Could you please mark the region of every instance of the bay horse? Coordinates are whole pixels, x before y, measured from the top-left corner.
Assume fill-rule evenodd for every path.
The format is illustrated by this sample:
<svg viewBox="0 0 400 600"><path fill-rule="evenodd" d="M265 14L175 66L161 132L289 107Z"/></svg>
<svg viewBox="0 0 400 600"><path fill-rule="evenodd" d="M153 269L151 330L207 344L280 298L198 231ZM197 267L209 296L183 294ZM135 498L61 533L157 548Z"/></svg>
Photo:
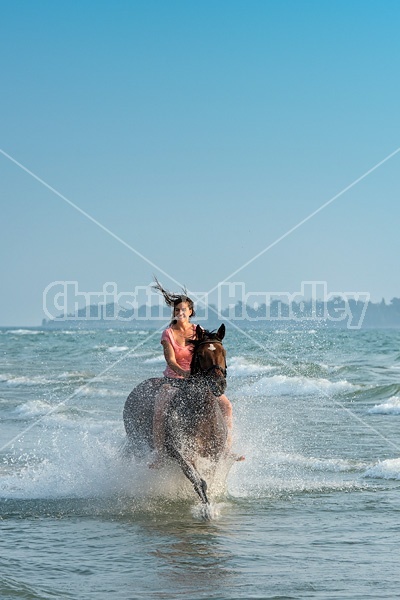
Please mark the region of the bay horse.
<svg viewBox="0 0 400 600"><path fill-rule="evenodd" d="M189 342L194 345L189 378L179 381L176 394L170 399L165 416L165 431L164 450L165 454L176 461L193 486L201 501L206 507L210 507L207 492L207 484L196 468L196 457L205 457L217 464L227 450L227 427L218 402L218 397L223 394L226 388L226 353L222 343L225 333L225 327L223 323L216 332L205 331L198 325L196 329L196 338ZM128 396L123 411L123 418L128 440L128 447L136 457L144 456L154 448L153 437L153 419L155 398L160 387L166 383L166 378L151 378L138 385Z"/></svg>

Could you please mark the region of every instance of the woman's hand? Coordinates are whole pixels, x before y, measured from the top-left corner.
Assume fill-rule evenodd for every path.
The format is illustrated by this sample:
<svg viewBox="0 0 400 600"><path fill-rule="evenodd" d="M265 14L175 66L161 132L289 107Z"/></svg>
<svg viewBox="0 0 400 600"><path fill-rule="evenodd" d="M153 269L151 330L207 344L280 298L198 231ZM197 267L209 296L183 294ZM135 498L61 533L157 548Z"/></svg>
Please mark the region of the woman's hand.
<svg viewBox="0 0 400 600"><path fill-rule="evenodd" d="M187 371L183 369L177 364L174 350L171 344L165 340L162 343L164 350L164 356L166 360L167 364L174 372L183 377L186 378L190 376L191 372L190 370Z"/></svg>

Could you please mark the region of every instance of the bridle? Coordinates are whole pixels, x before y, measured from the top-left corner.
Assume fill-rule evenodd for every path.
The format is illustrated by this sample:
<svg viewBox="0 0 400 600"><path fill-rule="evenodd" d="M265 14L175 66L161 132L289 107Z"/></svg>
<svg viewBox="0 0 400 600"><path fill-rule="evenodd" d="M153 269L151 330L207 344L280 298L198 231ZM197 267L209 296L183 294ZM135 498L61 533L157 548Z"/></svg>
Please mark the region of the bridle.
<svg viewBox="0 0 400 600"><path fill-rule="evenodd" d="M225 361L225 368L219 365L215 364L211 365L208 369L201 369L200 365L200 361L197 353L197 349L201 346L207 344L220 344L222 347L222 342L218 340L214 339L207 339L209 340L204 340L196 344L195 351L196 352L195 359L195 363L198 367L201 374L206 375L214 371L220 371L224 378L226 379L227 375L227 366Z"/></svg>
<svg viewBox="0 0 400 600"><path fill-rule="evenodd" d="M225 379L226 379L227 375L227 367L224 368L219 365L215 364L213 365L211 365L207 370L203 371L202 372L206 375L214 370L216 371L216 370L220 371Z"/></svg>

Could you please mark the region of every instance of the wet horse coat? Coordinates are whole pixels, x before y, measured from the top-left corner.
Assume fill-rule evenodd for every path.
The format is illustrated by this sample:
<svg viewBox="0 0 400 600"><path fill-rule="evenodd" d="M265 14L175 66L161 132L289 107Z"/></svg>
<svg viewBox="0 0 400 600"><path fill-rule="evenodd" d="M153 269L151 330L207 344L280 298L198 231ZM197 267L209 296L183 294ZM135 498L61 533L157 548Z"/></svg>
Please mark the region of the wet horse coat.
<svg viewBox="0 0 400 600"><path fill-rule="evenodd" d="M167 408L165 419L165 437L164 448L167 455L177 461L185 475L192 483L203 504L209 504L206 491L208 486L196 468L196 457L205 457L217 463L226 450L227 434L227 427L218 402L218 396L224 393L226 386L226 364L225 351L222 344L226 328L222 324L216 333L205 331L198 325L196 331L196 338L193 342L193 352L190 377L182 381ZM153 419L155 399L160 387L166 383L165 378L153 378L145 381L135 388L127 398L123 415L129 446L136 456L143 456L153 449Z"/></svg>

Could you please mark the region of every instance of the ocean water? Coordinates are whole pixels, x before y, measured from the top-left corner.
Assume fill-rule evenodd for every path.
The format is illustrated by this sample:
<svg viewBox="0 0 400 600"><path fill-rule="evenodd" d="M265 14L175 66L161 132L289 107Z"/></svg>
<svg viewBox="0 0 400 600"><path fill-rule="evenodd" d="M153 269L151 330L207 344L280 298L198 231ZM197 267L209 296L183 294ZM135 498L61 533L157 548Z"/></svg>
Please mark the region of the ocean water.
<svg viewBox="0 0 400 600"><path fill-rule="evenodd" d="M224 342L228 356L228 393L235 410L235 448L246 455L246 462L234 464L227 477L211 482L212 519L204 522L195 494L174 465L154 473L143 463L123 460L121 449L125 438L121 412L127 395L138 382L162 373L163 359L158 333L153 331L0 329L0 599L194 599L400 598L399 578L400 496L400 330L342 331L306 328L299 329L228 331Z"/></svg>

